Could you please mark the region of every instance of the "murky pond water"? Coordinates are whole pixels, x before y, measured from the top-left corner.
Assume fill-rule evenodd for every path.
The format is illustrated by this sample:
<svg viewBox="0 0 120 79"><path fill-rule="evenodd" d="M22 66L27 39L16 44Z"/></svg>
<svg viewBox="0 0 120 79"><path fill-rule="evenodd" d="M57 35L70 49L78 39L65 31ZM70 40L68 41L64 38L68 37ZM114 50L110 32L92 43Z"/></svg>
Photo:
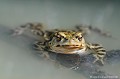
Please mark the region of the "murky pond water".
<svg viewBox="0 0 120 79"><path fill-rule="evenodd" d="M67 69L62 69L56 68L55 64L49 61L41 59L37 56L35 55L33 50L32 50L30 45L31 45L33 41L32 38L26 37L25 36L15 37L14 38L10 36L10 29L17 27L22 24L29 22L41 22L47 25L49 29L54 28L74 28L73 26L77 24L83 24L92 25L93 27L97 27L112 34L114 38L110 38L100 37L99 35L95 34L91 34L90 41L95 42L93 41L103 44L104 47L109 50L114 49L120 49L120 43L119 45L120 38L119 34L120 24L119 19L120 21L120 2L118 1L82 1L74 0L76 1L68 0L28 0L0 0L0 79L52 79L86 79L84 76L71 70ZM120 76L120 64L115 64L111 66L106 65L103 69L115 75Z"/></svg>

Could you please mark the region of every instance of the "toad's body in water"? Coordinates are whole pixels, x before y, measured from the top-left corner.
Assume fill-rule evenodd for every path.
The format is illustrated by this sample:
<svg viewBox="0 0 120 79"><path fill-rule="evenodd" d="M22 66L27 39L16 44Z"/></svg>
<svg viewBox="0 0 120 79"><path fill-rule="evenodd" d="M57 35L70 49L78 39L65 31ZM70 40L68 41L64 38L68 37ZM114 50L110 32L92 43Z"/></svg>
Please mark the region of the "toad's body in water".
<svg viewBox="0 0 120 79"><path fill-rule="evenodd" d="M28 30L28 29L36 35L41 36L39 37L43 37L44 41L38 40L38 41L33 44L35 45L33 45L35 49L40 50L50 51L55 53L68 54L77 54L81 55L90 54L89 52L88 54L88 50L92 50L92 53L95 58L94 63L97 61L99 61L103 64L104 64L103 60L106 54L106 52L104 48L99 44L94 44L86 42L83 36L84 35L83 32L85 33L84 31L80 29L80 31L66 30L56 30L58 29L52 30L42 30L43 25L40 23L29 23L25 25L18 28L14 30L14 34L12 35L19 35L23 33L23 31ZM49 57L46 53L45 55L48 57ZM44 52L42 53L44 54Z"/></svg>

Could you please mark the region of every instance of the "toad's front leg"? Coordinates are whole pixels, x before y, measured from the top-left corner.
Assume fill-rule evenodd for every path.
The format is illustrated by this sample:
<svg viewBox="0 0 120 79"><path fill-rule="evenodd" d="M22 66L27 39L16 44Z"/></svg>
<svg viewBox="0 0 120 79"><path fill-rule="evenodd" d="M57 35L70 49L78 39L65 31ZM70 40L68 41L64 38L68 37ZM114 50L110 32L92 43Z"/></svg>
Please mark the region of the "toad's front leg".
<svg viewBox="0 0 120 79"><path fill-rule="evenodd" d="M44 33L43 28L44 27L43 24L39 23L28 23L26 24L21 26L16 28L17 29L12 30L14 31L12 35L14 36L23 34L24 32L28 30L32 32L34 34L39 36L43 36Z"/></svg>
<svg viewBox="0 0 120 79"><path fill-rule="evenodd" d="M60 66L61 66L59 62L58 62L54 59L50 57L50 53L49 49L50 51L49 46L48 48L45 44L45 42L42 42L38 41L34 43L33 46L34 49L40 52L42 57L55 63L55 65ZM49 51L46 51L47 50Z"/></svg>
<svg viewBox="0 0 120 79"><path fill-rule="evenodd" d="M93 50L93 55L96 59L92 62L94 63L98 61L100 61L102 64L103 66L104 62L103 60L106 54L106 50L99 44L87 44L87 47L91 50Z"/></svg>
<svg viewBox="0 0 120 79"><path fill-rule="evenodd" d="M45 43L44 42L36 41L33 45L33 49L37 50L37 51L41 52L41 55L47 59L50 59L50 57L47 51L45 51L46 47L45 48Z"/></svg>

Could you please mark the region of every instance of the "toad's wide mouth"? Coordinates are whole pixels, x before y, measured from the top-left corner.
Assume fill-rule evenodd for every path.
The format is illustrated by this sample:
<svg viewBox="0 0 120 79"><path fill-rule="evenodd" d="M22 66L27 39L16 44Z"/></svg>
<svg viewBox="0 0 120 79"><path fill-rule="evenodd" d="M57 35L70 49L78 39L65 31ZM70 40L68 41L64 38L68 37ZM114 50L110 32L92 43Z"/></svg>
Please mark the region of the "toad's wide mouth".
<svg viewBox="0 0 120 79"><path fill-rule="evenodd" d="M82 46L80 45L58 45L55 47L60 47L69 49L72 48L70 49L80 48Z"/></svg>

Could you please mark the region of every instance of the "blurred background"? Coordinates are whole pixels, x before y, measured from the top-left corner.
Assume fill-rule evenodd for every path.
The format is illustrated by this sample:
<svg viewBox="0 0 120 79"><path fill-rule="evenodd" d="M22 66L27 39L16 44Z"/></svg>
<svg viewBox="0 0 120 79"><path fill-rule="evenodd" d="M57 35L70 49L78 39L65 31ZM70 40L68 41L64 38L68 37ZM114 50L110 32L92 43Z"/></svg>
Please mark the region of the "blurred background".
<svg viewBox="0 0 120 79"><path fill-rule="evenodd" d="M120 29L120 1L118 0L66 0L0 0L0 79L34 79L62 79L86 79L84 76L79 73L73 72L72 70L66 69L60 69L54 66L52 62L44 60L42 60L34 54L32 49L30 49L30 45L33 41L33 40L26 37L11 37L9 33L10 29L13 29L23 24L30 22L40 22L46 25L46 29L57 28L70 29L74 28L73 26L81 24L91 25L111 34L114 38L108 38L100 36L97 34L91 34L89 40L89 41L94 42L101 43L107 50L118 49L120 48L120 43L119 45L120 37L119 31ZM111 73L112 74L119 76L120 72L119 68L120 64L115 65L114 63L112 66L110 66L106 65L103 69Z"/></svg>

